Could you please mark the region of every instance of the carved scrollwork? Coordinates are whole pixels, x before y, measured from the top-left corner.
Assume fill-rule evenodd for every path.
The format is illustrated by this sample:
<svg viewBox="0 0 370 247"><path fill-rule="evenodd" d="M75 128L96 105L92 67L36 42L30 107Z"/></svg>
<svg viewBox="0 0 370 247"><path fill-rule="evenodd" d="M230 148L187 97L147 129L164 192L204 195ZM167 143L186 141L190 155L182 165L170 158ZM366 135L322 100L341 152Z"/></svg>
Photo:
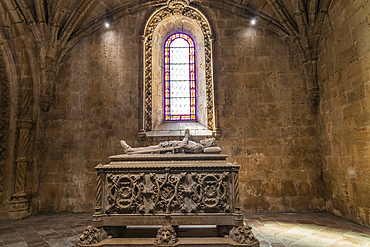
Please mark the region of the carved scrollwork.
<svg viewBox="0 0 370 247"><path fill-rule="evenodd" d="M133 175L128 174L124 175L118 175L108 174L107 177L108 199L109 205L106 209L106 213L119 212L144 213L145 209L143 203L143 195L142 193L144 185L143 182L144 175L142 172L141 174Z"/></svg>
<svg viewBox="0 0 370 247"><path fill-rule="evenodd" d="M221 174L210 174L204 173L200 174L194 173L191 174L194 184L192 185L192 189L194 192L192 199L195 204L191 208L192 212L204 211L205 212L213 211L222 212L230 212L231 208L228 202L228 194L229 187L226 181L229 176L229 172L225 172Z"/></svg>
<svg viewBox="0 0 370 247"><path fill-rule="evenodd" d="M179 211L185 213L187 209L183 199L185 190L183 185L179 183L181 183L185 177L187 173L174 174L170 174L167 172L164 177L159 177L153 173L150 174L150 178L154 185L151 190L152 196L152 200L153 202L149 209L149 212L153 213L158 210L163 210L166 214L174 211Z"/></svg>
<svg viewBox="0 0 370 247"><path fill-rule="evenodd" d="M207 117L208 129L215 130L214 112L213 91L212 66L212 52L211 54L212 35L210 27L204 16L197 10L189 6L189 0L168 0L167 3L168 7L162 9L155 13L148 22L144 33L145 39L144 46L145 50L144 52L145 56L144 61L144 98L144 129L148 131L152 130L152 53L152 42L153 34L155 29L161 21L173 15L181 15L193 19L198 24L202 31L204 38L205 62L206 66L205 67L206 83Z"/></svg>

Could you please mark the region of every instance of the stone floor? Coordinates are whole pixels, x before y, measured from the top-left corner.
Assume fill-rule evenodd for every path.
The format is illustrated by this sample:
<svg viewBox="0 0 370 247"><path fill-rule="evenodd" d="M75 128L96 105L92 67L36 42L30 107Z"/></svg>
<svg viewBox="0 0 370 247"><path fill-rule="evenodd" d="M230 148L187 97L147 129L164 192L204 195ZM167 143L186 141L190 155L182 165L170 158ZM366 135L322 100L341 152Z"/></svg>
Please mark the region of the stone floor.
<svg viewBox="0 0 370 247"><path fill-rule="evenodd" d="M366 228L327 213L261 213L253 214L245 213L244 215L249 225L253 227L253 231L255 235L260 241L260 247L282 247L286 246L295 247L308 247L335 246L342 247L357 246L370 247L370 228ZM24 246L41 247L46 246L65 247L74 246L74 244L86 226L91 223L91 214L62 214L58 215L38 215L30 217L20 221L0 221L0 246L19 247Z"/></svg>
<svg viewBox="0 0 370 247"><path fill-rule="evenodd" d="M244 213L245 219L252 228L255 235L260 241L260 247L282 247L286 246L293 247L352 247L357 246L370 247L370 228L364 227L327 213L262 213L248 214Z"/></svg>

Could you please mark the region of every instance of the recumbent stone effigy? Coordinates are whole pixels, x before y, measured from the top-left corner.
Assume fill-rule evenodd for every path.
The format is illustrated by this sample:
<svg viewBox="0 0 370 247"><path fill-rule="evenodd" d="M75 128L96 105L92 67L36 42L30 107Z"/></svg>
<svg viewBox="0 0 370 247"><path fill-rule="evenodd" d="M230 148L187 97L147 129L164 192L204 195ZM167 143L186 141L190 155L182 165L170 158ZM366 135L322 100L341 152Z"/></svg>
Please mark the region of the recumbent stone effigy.
<svg viewBox="0 0 370 247"><path fill-rule="evenodd" d="M180 141L161 142L157 145L145 147L133 148L121 141L125 154L110 156L111 162L105 165L99 164L96 168L98 174L95 213L93 217L93 225L85 230L77 244L81 246L92 244L96 246L111 246L106 238L110 236L116 239L116 243L125 246L125 239L119 237L126 226L135 225L162 225L156 236L151 243L152 245L187 246L185 239L177 238L176 229L181 225L217 225L220 238L218 244L222 243L229 246L259 246L259 242L252 233L250 227L244 225L239 203L238 173L240 167L237 163L232 164L226 161L227 155L220 154L222 149L217 146L214 138L205 139L197 143L189 140L189 131L186 130L184 139Z"/></svg>

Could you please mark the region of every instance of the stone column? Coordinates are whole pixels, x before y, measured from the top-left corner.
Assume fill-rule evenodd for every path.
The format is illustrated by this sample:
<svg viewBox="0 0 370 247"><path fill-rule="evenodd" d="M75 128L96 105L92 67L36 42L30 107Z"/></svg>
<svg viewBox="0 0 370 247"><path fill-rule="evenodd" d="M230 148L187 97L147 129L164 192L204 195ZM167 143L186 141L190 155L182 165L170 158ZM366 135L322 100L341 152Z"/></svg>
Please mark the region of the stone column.
<svg viewBox="0 0 370 247"><path fill-rule="evenodd" d="M24 120L20 122L19 127L18 155L16 162L15 182L14 193L11 200L10 205L9 212L12 218L17 219L21 219L29 215L28 210L28 200L27 198L26 187L27 167L29 162L27 157L30 135L30 131L32 124L30 120Z"/></svg>
<svg viewBox="0 0 370 247"><path fill-rule="evenodd" d="M30 68L25 65L23 78L22 79L22 85L20 88L21 92L20 99L20 114L18 122L18 139L17 158L15 161L15 180L14 191L9 207L9 212L10 218L17 219L21 219L29 216L28 209L28 201L27 197L26 188L27 168L30 162L29 158L30 136L30 131L32 127L31 115L32 111L33 97L33 88ZM24 58L26 62L29 59Z"/></svg>
<svg viewBox="0 0 370 247"><path fill-rule="evenodd" d="M213 112L213 129L211 129L212 131L212 137L219 139L221 134L220 131L218 127L218 117L216 109L216 100L215 96L214 83L212 79L212 92ZM215 34L212 34L210 38L211 52L211 54L212 58L215 58L216 53L215 48L216 50L215 41ZM212 59L211 60L211 68L212 78L214 78L213 71L214 71L214 67L218 67L213 64L217 62L216 59Z"/></svg>
<svg viewBox="0 0 370 247"><path fill-rule="evenodd" d="M139 97L139 102L143 102L143 104L139 105L139 111L141 111L139 122L138 140L140 141L144 141L146 137L145 123L146 119L145 108L146 110L145 101L145 67L143 70L143 65L145 62L145 52L142 51L145 50L145 43L146 39L144 35L140 35L140 42L141 46L140 53L140 57L141 57L139 66L140 70L140 79L141 83L139 89L142 93Z"/></svg>

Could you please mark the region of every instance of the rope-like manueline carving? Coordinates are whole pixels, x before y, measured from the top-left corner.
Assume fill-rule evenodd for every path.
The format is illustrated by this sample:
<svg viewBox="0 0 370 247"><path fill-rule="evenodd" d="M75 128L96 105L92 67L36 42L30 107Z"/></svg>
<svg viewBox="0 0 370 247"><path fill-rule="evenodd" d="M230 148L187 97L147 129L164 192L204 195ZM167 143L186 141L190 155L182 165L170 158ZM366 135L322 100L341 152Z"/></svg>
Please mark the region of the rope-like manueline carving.
<svg viewBox="0 0 370 247"><path fill-rule="evenodd" d="M206 89L207 111L207 115L208 129L215 130L214 117L213 87L212 71L211 46L212 41L211 36L211 31L208 23L204 17L196 10L190 7L179 8L173 9L166 7L155 14L149 21L144 34L145 38L144 49L145 47L144 55L145 53L144 63L145 65L144 72L144 129L148 131L152 130L152 43L153 33L155 29L162 20L171 16L174 14L181 14L194 20L198 24L202 31L204 37L205 59Z"/></svg>
<svg viewBox="0 0 370 247"><path fill-rule="evenodd" d="M16 177L15 192L16 194L20 194L25 192L26 176L27 161L17 161L17 168Z"/></svg>
<svg viewBox="0 0 370 247"><path fill-rule="evenodd" d="M95 201L95 212L93 216L93 222L98 222L102 221L101 214L102 216L101 208L102 210L102 188L103 184L102 177L102 173L98 173L97 180L97 187Z"/></svg>
<svg viewBox="0 0 370 247"><path fill-rule="evenodd" d="M18 155L18 160L22 160L27 158L28 147L29 143L28 144L30 136L29 135L29 129L27 128L20 127L19 138Z"/></svg>
<svg viewBox="0 0 370 247"><path fill-rule="evenodd" d="M235 201L236 205L239 205L239 198L240 200L239 195L239 172L235 172Z"/></svg>
<svg viewBox="0 0 370 247"><path fill-rule="evenodd" d="M16 171L16 173L15 194L25 193L26 179L27 161L27 157L29 142L30 134L29 130L30 126L28 126L30 123L26 121L20 123L19 141L18 152L18 157L16 161L17 166Z"/></svg>
<svg viewBox="0 0 370 247"><path fill-rule="evenodd" d="M101 206L102 194L102 175L103 174L99 173L97 179L97 189L95 201L96 201L96 206Z"/></svg>

